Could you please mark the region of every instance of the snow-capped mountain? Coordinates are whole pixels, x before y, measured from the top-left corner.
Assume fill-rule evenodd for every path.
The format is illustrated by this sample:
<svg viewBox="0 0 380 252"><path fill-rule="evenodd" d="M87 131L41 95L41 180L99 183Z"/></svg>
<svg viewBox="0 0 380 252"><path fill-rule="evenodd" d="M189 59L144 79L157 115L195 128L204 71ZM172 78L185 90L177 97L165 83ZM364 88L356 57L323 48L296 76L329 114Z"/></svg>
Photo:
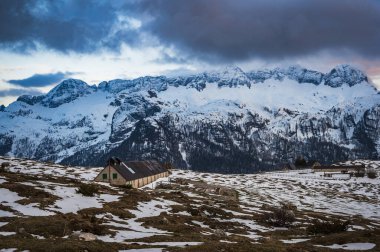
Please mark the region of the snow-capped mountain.
<svg viewBox="0 0 380 252"><path fill-rule="evenodd" d="M177 167L208 171L231 172L250 172L272 168L294 159L299 155L325 163L341 160L362 158L380 159L380 94L369 82L364 73L348 65L342 65L336 67L326 74L296 66L287 68L246 72L237 67L228 67L222 71L170 78L164 76L154 77L143 77L132 80L112 80L91 86L82 81L71 79L64 81L44 96L22 96L7 107L0 107L0 155L10 155L77 165L102 165L109 155L115 155L127 160L151 158L174 163Z"/></svg>

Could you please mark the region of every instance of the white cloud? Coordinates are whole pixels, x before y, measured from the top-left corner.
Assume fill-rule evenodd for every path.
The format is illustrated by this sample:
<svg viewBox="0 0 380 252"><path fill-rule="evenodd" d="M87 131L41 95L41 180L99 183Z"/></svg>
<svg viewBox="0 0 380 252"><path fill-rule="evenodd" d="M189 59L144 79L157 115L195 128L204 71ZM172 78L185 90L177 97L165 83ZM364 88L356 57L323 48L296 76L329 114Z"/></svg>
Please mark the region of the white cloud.
<svg viewBox="0 0 380 252"><path fill-rule="evenodd" d="M7 96L3 97L0 97L0 105L3 105L8 106L8 105L16 100L17 100L18 97L16 96Z"/></svg>
<svg viewBox="0 0 380 252"><path fill-rule="evenodd" d="M372 81L373 81L374 86L380 91L380 75L378 76L373 77Z"/></svg>
<svg viewBox="0 0 380 252"><path fill-rule="evenodd" d="M171 57L176 57L172 49L161 47L147 47L138 49L123 45L120 54L113 53L105 50L95 54L78 54L74 53L66 54L59 53L53 50L41 49L29 55L23 55L0 50L0 58L6 59L0 66L1 79L0 84L0 90L7 90L16 87L6 82L6 80L27 78L37 73L49 73L62 71L76 73L70 77L81 79L90 84L98 84L100 81L120 78L127 79L148 75L156 76L168 72L172 72L177 69L182 71L185 69L194 70L194 66L184 63L164 63L166 62L157 63L159 59L170 53ZM2 98L1 103L8 103L13 99L14 101L17 97ZM54 85L37 89L42 92L48 92Z"/></svg>

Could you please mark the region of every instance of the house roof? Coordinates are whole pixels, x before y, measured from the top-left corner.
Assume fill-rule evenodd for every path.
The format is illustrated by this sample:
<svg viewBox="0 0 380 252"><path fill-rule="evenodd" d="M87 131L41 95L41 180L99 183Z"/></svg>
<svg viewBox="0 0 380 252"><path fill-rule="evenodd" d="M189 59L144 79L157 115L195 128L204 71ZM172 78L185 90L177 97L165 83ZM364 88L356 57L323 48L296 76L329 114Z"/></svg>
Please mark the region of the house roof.
<svg viewBox="0 0 380 252"><path fill-rule="evenodd" d="M323 165L319 166L315 166L312 168L317 169L357 169L355 170L359 169L360 170L365 168L366 167L362 164L363 165L338 165L322 166Z"/></svg>
<svg viewBox="0 0 380 252"><path fill-rule="evenodd" d="M293 170L296 170L297 168L293 163L289 163L289 167Z"/></svg>
<svg viewBox="0 0 380 252"><path fill-rule="evenodd" d="M117 157L113 157L108 160L107 165L111 165L120 175L128 181L134 180L159 174L167 171L167 169L162 166L159 162L153 160L145 161L132 161L124 162Z"/></svg>

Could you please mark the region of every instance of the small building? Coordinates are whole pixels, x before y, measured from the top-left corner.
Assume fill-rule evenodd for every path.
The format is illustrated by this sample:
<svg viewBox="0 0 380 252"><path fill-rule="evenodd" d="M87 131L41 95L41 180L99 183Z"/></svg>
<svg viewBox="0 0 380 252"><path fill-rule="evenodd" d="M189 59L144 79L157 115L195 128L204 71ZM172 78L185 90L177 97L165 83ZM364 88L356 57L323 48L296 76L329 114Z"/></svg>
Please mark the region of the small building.
<svg viewBox="0 0 380 252"><path fill-rule="evenodd" d="M333 172L327 172L323 174L323 177L328 178L334 179L337 180L348 180L352 177L351 176L349 173Z"/></svg>
<svg viewBox="0 0 380 252"><path fill-rule="evenodd" d="M295 170L298 168L292 163L288 163L284 165L283 166L283 170Z"/></svg>
<svg viewBox="0 0 380 252"><path fill-rule="evenodd" d="M328 166L322 165L317 165L317 164L313 166L313 172L331 172L350 173L360 173L365 174L365 165L332 165Z"/></svg>
<svg viewBox="0 0 380 252"><path fill-rule="evenodd" d="M10 163L8 162L2 162L1 165L1 170L5 171L6 168L10 166Z"/></svg>
<svg viewBox="0 0 380 252"><path fill-rule="evenodd" d="M104 182L109 183L112 185L126 185L130 184L134 188L138 188L150 183L160 178L169 176L168 170L157 161L136 161L122 162L119 158L113 157L107 161L107 164L104 168L98 175L95 179L96 182Z"/></svg>

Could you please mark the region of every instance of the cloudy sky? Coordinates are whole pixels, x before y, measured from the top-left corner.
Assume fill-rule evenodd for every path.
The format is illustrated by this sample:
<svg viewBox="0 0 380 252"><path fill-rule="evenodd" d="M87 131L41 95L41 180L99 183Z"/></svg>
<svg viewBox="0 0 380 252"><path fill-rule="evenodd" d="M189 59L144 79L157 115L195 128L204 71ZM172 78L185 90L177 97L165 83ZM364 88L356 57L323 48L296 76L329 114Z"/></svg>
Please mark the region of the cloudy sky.
<svg viewBox="0 0 380 252"><path fill-rule="evenodd" d="M352 64L365 71L376 86L380 88L380 1L376 0L236 0L128 0L0 0L0 104L8 104L22 94L37 95L46 92L65 78L79 78L91 84L96 84L103 80L122 78L133 78L146 75L171 75L186 74L221 68L225 65L236 65L245 70L252 70L260 68L282 67L295 64L325 72L336 65L344 63Z"/></svg>

